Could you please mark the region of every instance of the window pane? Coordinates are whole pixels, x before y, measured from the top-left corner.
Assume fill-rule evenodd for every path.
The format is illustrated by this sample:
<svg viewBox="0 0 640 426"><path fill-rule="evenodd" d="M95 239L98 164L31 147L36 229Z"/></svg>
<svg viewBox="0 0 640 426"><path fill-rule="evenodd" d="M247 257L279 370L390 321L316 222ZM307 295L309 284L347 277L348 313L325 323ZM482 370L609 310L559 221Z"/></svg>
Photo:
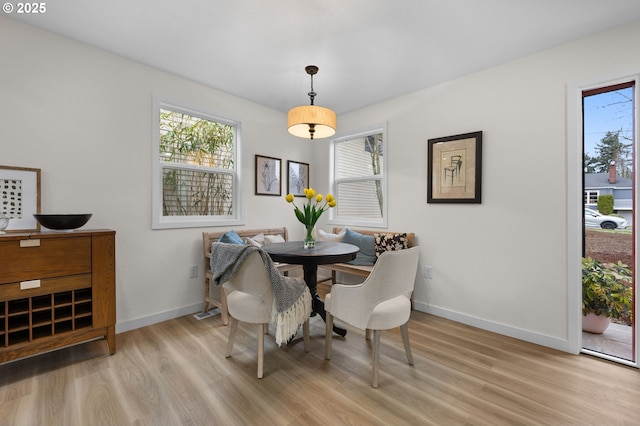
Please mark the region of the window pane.
<svg viewBox="0 0 640 426"><path fill-rule="evenodd" d="M584 194L584 204L597 204L598 194L599 196L599 191L585 191Z"/></svg>
<svg viewBox="0 0 640 426"><path fill-rule="evenodd" d="M238 158L240 123L206 113L171 105L154 98L153 109L156 120L154 124L155 130L153 137L152 228L157 229L234 225L243 223L242 198L239 193Z"/></svg>
<svg viewBox="0 0 640 426"><path fill-rule="evenodd" d="M355 217L371 219L382 218L382 196L381 181L377 180L362 181L343 183L338 183L337 188L337 198L338 202L336 208L338 217Z"/></svg>
<svg viewBox="0 0 640 426"><path fill-rule="evenodd" d="M229 169L233 169L233 153L234 131L232 126L192 116L179 112L164 109L160 109L160 161Z"/></svg>
<svg viewBox="0 0 640 426"><path fill-rule="evenodd" d="M376 134L336 143L335 161L336 171L335 176L336 180L354 177L359 177L377 175L383 174L382 147L383 149L382 133Z"/></svg>
<svg viewBox="0 0 640 426"><path fill-rule="evenodd" d="M212 173L190 170L163 168L163 216L195 216L218 215L232 215L233 211L232 201L233 187L233 179L231 174Z"/></svg>

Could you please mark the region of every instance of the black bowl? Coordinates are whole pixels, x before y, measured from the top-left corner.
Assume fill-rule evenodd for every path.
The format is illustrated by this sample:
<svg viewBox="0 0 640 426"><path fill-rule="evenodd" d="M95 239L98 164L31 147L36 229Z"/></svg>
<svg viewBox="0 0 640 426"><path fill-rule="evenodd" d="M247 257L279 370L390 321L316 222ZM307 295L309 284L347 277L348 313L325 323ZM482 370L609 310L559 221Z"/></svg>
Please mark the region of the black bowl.
<svg viewBox="0 0 640 426"><path fill-rule="evenodd" d="M35 219L39 222L41 226L54 230L71 230L79 228L86 224L93 214L34 214Z"/></svg>

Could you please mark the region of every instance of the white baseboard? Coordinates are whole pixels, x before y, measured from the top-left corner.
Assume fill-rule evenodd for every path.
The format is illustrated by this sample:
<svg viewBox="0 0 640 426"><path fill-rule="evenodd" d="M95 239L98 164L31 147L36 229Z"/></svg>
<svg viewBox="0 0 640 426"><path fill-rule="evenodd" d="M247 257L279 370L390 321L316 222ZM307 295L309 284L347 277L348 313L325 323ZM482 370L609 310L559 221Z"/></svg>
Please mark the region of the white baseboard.
<svg viewBox="0 0 640 426"><path fill-rule="evenodd" d="M166 311L143 317L140 317L120 323L116 323L116 334L121 333L150 325L172 319L198 312L202 309L202 302Z"/></svg>
<svg viewBox="0 0 640 426"><path fill-rule="evenodd" d="M418 311L423 312L482 329L528 342L555 349L574 354L578 354L568 340L559 339L559 338L541 334L499 323L489 321L457 312L414 301L414 309Z"/></svg>
<svg viewBox="0 0 640 426"><path fill-rule="evenodd" d="M554 337L532 332L507 325L489 321L457 312L414 301L414 309L418 311L423 312L454 321L521 340L566 352L577 354L578 352L574 351L568 341ZM121 333L160 322L195 313L201 310L202 303L194 304L170 310L116 324L116 333Z"/></svg>

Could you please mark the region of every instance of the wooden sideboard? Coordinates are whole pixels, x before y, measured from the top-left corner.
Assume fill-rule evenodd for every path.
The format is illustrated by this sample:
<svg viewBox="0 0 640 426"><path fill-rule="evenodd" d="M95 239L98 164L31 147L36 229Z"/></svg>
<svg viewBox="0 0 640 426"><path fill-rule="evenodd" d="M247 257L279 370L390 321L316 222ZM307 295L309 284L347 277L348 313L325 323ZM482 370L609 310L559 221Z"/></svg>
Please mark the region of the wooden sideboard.
<svg viewBox="0 0 640 426"><path fill-rule="evenodd" d="M31 355L98 338L106 338L110 354L115 353L115 328L116 318L115 295L115 230L77 230L72 232L17 233L0 235L0 363Z"/></svg>

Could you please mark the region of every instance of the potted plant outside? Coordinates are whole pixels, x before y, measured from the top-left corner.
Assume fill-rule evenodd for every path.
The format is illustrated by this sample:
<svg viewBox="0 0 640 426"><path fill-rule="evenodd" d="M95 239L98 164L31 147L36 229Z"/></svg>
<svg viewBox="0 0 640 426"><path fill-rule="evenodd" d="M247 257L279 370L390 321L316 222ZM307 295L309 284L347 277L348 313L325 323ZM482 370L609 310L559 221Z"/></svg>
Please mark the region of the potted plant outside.
<svg viewBox="0 0 640 426"><path fill-rule="evenodd" d="M582 293L583 331L599 334L604 332L609 325L612 318L619 319L630 315L632 307L632 289L631 284L632 272L623 262L604 264L593 258L588 257L582 259Z"/></svg>

